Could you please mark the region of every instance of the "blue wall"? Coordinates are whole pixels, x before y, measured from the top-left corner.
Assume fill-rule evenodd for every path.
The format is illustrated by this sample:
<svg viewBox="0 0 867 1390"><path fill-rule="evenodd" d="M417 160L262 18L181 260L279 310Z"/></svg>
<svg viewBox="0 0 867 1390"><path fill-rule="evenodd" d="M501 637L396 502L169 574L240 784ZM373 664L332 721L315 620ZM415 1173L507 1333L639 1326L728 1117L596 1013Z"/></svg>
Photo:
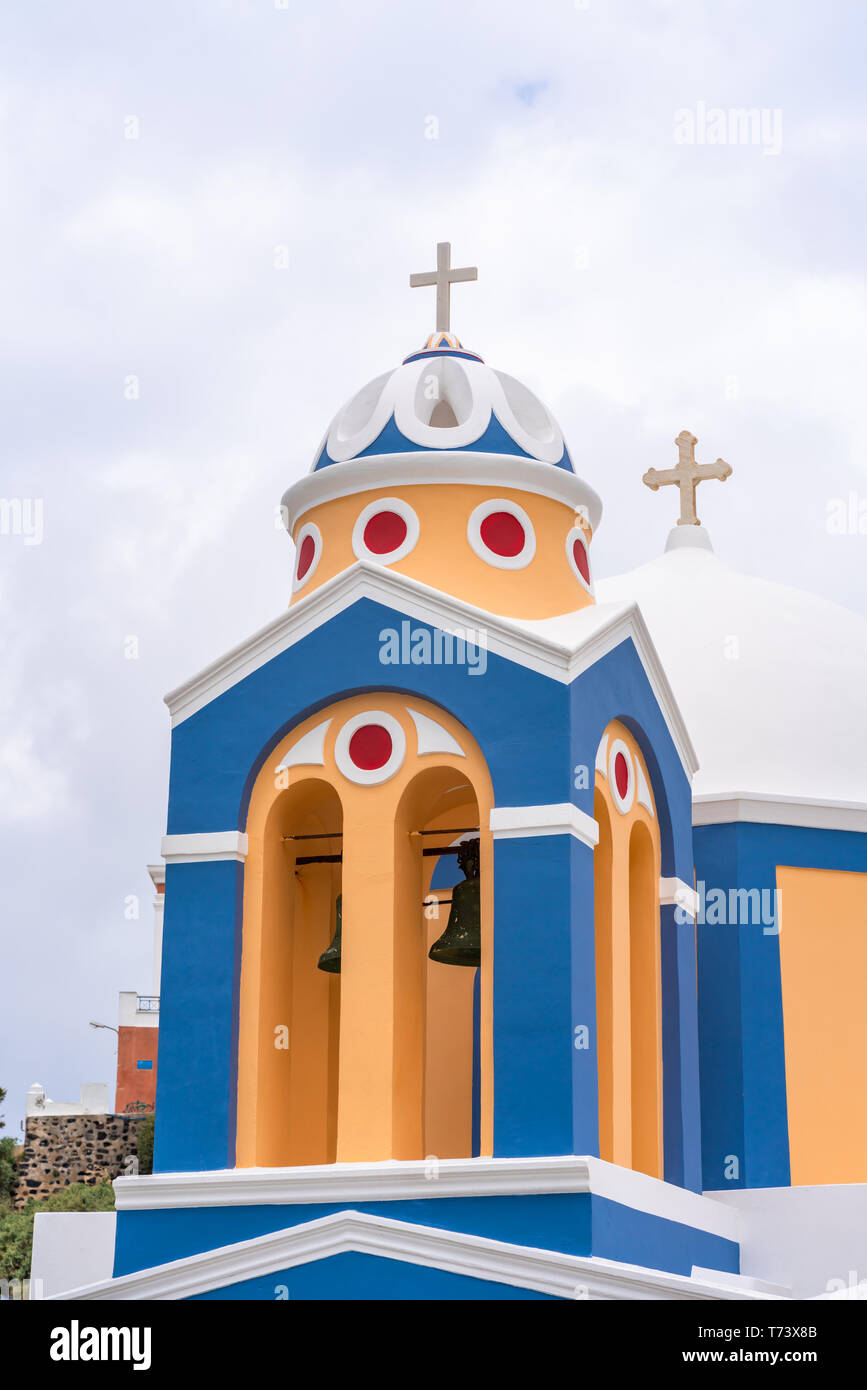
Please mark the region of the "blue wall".
<svg viewBox="0 0 867 1390"><path fill-rule="evenodd" d="M693 1264L730 1272L738 1272L738 1247L733 1241L599 1197L584 1193L523 1196L446 1198L354 1204L352 1209L414 1224L573 1255L602 1257L689 1276ZM212 1207L118 1212L114 1273L115 1277L312 1221L346 1209L345 1204L278 1204L257 1206Z"/></svg>
<svg viewBox="0 0 867 1390"><path fill-rule="evenodd" d="M779 938L762 924L706 925L697 927L699 972L700 1046L704 1188L786 1186L790 1181ZM867 835L743 822L694 828L696 879L706 884L706 890L739 888L775 891L777 865L867 872ZM738 1157L738 1178L726 1178L725 1165L730 1156Z"/></svg>

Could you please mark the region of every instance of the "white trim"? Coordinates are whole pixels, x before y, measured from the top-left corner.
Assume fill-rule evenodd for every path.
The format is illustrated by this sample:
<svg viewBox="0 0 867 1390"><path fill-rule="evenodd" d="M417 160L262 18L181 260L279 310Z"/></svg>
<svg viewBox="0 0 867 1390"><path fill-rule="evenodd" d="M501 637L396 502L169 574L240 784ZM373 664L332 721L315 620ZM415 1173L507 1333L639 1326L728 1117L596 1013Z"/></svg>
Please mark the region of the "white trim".
<svg viewBox="0 0 867 1390"><path fill-rule="evenodd" d="M465 636L468 628L484 632L486 649L567 685L626 640L632 639L688 778L698 769L696 753L637 602L589 605L568 616L576 640L568 643L548 635L552 620L559 631L562 619L523 622L494 615L386 567L357 562L297 602L284 613L165 697L175 726L363 597L397 608L406 617Z"/></svg>
<svg viewBox="0 0 867 1390"><path fill-rule="evenodd" d="M248 850L248 838L246 834L238 831L165 835L162 840L161 853L167 863L198 863L231 860L245 861Z"/></svg>
<svg viewBox="0 0 867 1390"><path fill-rule="evenodd" d="M697 915L700 901L698 893L688 884L676 877L660 877L659 882L660 905L673 905L679 907L695 920Z"/></svg>
<svg viewBox="0 0 867 1390"><path fill-rule="evenodd" d="M542 462L511 455L442 450L416 452L358 458L329 465L304 477L287 489L282 498L282 517L290 534L299 517L312 508L325 502L360 492L378 490L386 487L437 484L458 484L500 489L513 488L548 497L566 504L572 509L587 508L593 533L597 530L601 518L602 504L598 494L572 471Z"/></svg>
<svg viewBox="0 0 867 1390"><path fill-rule="evenodd" d="M747 1282L738 1288L730 1275L718 1284L705 1279L682 1276L601 1258L569 1255L347 1210L278 1231L54 1296L89 1301L116 1300L179 1300L351 1251L568 1298L611 1299L768 1299L776 1295L755 1289Z"/></svg>
<svg viewBox="0 0 867 1390"><path fill-rule="evenodd" d="M356 785L368 786L381 784L394 776L403 763L406 755L406 737L402 725L389 713L379 710L366 710L347 720L338 733L335 741L334 754L335 763L343 776ZM363 769L356 766L349 755L349 745L352 737L358 729L370 724L383 726L391 738L392 750L388 760L380 767L372 769Z"/></svg>
<svg viewBox="0 0 867 1390"><path fill-rule="evenodd" d="M388 565L399 562L412 552L420 536L420 523L416 511L404 500L394 497L384 497L375 500L364 507L357 518L352 531L352 546L356 559L374 564ZM369 522L381 512L392 512L402 519L406 528L405 540L388 552L378 553L369 549L364 540L364 532Z"/></svg>
<svg viewBox="0 0 867 1390"><path fill-rule="evenodd" d="M529 565L535 556L536 548L535 531L528 513L516 503L502 498L488 498L473 509L467 522L467 540L475 555L493 567L505 570L520 570ZM499 512L507 513L519 522L524 534L523 548L513 556L499 554L488 546L481 536L481 527L488 517Z"/></svg>
<svg viewBox="0 0 867 1390"><path fill-rule="evenodd" d="M715 1199L590 1156L565 1155L534 1158L501 1158L393 1160L371 1163L342 1163L275 1168L244 1168L120 1177L113 1182L118 1211L303 1203L350 1203L437 1198L591 1193L631 1208L738 1242L740 1212Z"/></svg>
<svg viewBox="0 0 867 1390"><path fill-rule="evenodd" d="M635 758L636 786L636 801L645 808L654 819L655 813L651 792L639 760Z"/></svg>
<svg viewBox="0 0 867 1390"><path fill-rule="evenodd" d="M289 749L275 770L275 774L292 766L304 765L323 766L325 761L325 738L332 721L330 717L310 730Z"/></svg>
<svg viewBox="0 0 867 1390"><path fill-rule="evenodd" d="M570 834L593 849L599 841L599 824L591 817L571 803L515 807L493 807L490 813L490 826L494 839L525 838L561 834Z"/></svg>
<svg viewBox="0 0 867 1390"><path fill-rule="evenodd" d="M631 810L634 802L636 781L634 759L628 746L621 738L617 738L612 741L608 753L608 780L611 796L617 810L624 815L628 814ZM623 755L628 771L627 792L621 797L617 783L615 772L616 759L618 755Z"/></svg>
<svg viewBox="0 0 867 1390"><path fill-rule="evenodd" d="M595 591L592 579L592 570L590 562L589 542L584 529L576 525L569 530L566 539L565 548L568 563L574 575L580 584L591 596L595 596ZM585 550L590 580L586 580L580 570L574 558L574 544L575 540L580 540Z"/></svg>
<svg viewBox="0 0 867 1390"><path fill-rule="evenodd" d="M693 825L724 824L734 822L748 822L867 833L867 804L787 796L767 796L755 793L734 791L729 793L712 793L695 796L693 802Z"/></svg>
<svg viewBox="0 0 867 1390"><path fill-rule="evenodd" d="M418 756L425 756L431 754L451 754L466 758L466 754L457 741L442 725L430 717L407 706L407 712L412 720L416 730Z"/></svg>
<svg viewBox="0 0 867 1390"><path fill-rule="evenodd" d="M296 550L296 558L293 567L293 593L300 591L312 577L318 566L321 557L323 544L322 537L319 527L314 522L307 522L301 527L295 540ZM302 578L297 578L297 566L304 540L309 537L314 541L314 554L310 565Z"/></svg>
<svg viewBox="0 0 867 1390"><path fill-rule="evenodd" d="M607 751L609 739L609 734L604 734L597 750L595 765L595 770L607 780Z"/></svg>

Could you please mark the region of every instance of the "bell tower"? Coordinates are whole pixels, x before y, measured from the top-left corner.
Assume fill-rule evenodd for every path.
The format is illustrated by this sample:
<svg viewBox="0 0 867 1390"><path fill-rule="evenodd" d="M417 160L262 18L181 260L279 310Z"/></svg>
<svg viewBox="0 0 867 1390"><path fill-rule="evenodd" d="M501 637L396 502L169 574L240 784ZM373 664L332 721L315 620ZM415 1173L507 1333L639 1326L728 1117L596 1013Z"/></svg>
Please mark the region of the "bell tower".
<svg viewBox="0 0 867 1390"><path fill-rule="evenodd" d="M167 1189L210 1213L213 1247L334 1220L371 1224L392 1253L406 1221L486 1243L519 1241L573 1257L645 1258L648 1231L677 1227L678 1261L732 1268L737 1252L681 1203L686 1189L701 1204L694 925L688 914L693 876L690 781L696 757L636 605L596 603L591 552L602 503L578 472L556 419L526 384L487 363L451 330L450 288L477 275L474 268L455 269L443 243L434 270L411 278L437 290L436 329L395 368L374 378L336 413L305 475L283 494L283 521L294 545L290 602L271 624L167 697L173 722L155 1155L152 1207ZM163 1259L179 1259L169 1226L152 1230ZM261 1225L220 1208L249 1206L267 1214Z"/></svg>

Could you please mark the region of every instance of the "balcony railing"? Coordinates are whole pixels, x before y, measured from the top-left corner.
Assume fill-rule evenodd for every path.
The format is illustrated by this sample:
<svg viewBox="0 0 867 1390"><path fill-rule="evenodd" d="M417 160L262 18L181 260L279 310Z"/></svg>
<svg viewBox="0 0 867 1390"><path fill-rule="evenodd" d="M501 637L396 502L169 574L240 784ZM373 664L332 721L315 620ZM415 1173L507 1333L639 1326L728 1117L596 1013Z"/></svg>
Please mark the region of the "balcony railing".
<svg viewBox="0 0 867 1390"><path fill-rule="evenodd" d="M159 1013L160 996L137 996L137 1012Z"/></svg>

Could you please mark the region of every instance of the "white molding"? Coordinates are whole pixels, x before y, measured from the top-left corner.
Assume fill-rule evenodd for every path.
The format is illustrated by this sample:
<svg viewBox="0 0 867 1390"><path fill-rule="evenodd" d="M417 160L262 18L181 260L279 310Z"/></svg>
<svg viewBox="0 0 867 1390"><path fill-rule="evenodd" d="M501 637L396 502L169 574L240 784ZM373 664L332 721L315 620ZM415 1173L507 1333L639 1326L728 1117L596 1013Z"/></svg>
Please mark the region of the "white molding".
<svg viewBox="0 0 867 1390"><path fill-rule="evenodd" d="M595 588L593 583L589 542L583 527L576 525L570 529L566 537L565 548L567 561L575 577L586 592L595 598ZM574 544L576 540L580 540L583 546L587 560L590 579L586 580L580 570L574 558Z"/></svg>
<svg viewBox="0 0 867 1390"><path fill-rule="evenodd" d="M331 717L311 729L291 746L275 769L275 774L294 766L323 766L325 762L325 741L327 732L332 722Z"/></svg>
<svg viewBox="0 0 867 1390"><path fill-rule="evenodd" d="M399 562L411 553L418 541L420 533L420 522L415 509L402 499L394 497L385 497L376 499L364 507L357 518L352 531L352 547L356 558L374 564L389 565ZM369 522L381 512L392 512L402 519L407 530L404 540L390 551L379 554L370 550L364 540L364 533Z"/></svg>
<svg viewBox="0 0 867 1390"><path fill-rule="evenodd" d="M695 920L697 915L700 901L698 893L689 885L677 877L660 877L659 882L660 905L673 905L679 907Z"/></svg>
<svg viewBox="0 0 867 1390"><path fill-rule="evenodd" d="M603 505L597 493L571 470L533 459L525 459L515 455L478 453L453 450L420 450L406 453L355 458L329 465L307 475L289 487L283 495L281 509L284 523L290 534L297 520L313 507L352 494L402 486L437 484L458 484L489 489L511 488L551 498L577 510L581 507L587 509L593 533L598 529Z"/></svg>
<svg viewBox="0 0 867 1390"><path fill-rule="evenodd" d="M56 1297L83 1301L124 1300L179 1300L351 1251L572 1299L728 1299L761 1300L776 1297L745 1282L739 1287L729 1274L718 1284L709 1277L687 1277L596 1257L569 1255L347 1210L268 1234L64 1293Z"/></svg>
<svg viewBox="0 0 867 1390"><path fill-rule="evenodd" d="M531 563L536 553L536 543L535 530L528 514L524 508L513 502L499 497L488 497L473 509L467 522L467 541L476 556L492 567L507 570L521 570ZM482 539L481 528L486 518L498 512L504 512L519 522L524 534L524 543L520 552L512 556L502 555L490 548Z"/></svg>
<svg viewBox="0 0 867 1390"><path fill-rule="evenodd" d="M393 715L379 709L367 709L353 716L343 724L336 737L334 748L334 760L339 770L346 779L358 785L365 786L379 785L392 778L402 766L406 756L407 742L403 727ZM349 746L353 735L366 725L379 725L385 729L391 740L392 750L385 764L373 769L364 769L355 765L349 754Z"/></svg>
<svg viewBox="0 0 867 1390"><path fill-rule="evenodd" d="M374 1163L342 1163L275 1168L241 1168L199 1172L158 1173L153 1175L116 1178L114 1185L117 1211L180 1208L303 1203L344 1203L481 1196L512 1196L590 1193L646 1213L689 1226L737 1243L740 1215L723 1203L656 1178L591 1157L566 1155L535 1158L502 1158L391 1160Z"/></svg>
<svg viewBox="0 0 867 1390"><path fill-rule="evenodd" d="M295 541L296 555L293 567L293 580L292 587L293 593L299 592L312 578L321 558L323 544L321 532L318 526L312 522L308 522L301 527ZM314 541L314 553L313 558L302 579L297 578L297 568L303 542L309 537Z"/></svg>
<svg viewBox="0 0 867 1390"><path fill-rule="evenodd" d="M248 851L248 838L246 834L235 830L230 831L167 835L162 838L161 854L167 863L198 863L234 860L244 862Z"/></svg>
<svg viewBox="0 0 867 1390"><path fill-rule="evenodd" d="M514 807L493 807L490 814L490 827L495 839L523 838L562 834L570 834L592 848L597 845L599 837L598 822L571 803Z"/></svg>
<svg viewBox="0 0 867 1390"><path fill-rule="evenodd" d="M480 644L495 654L568 685L625 640L632 639L688 778L697 770L698 761L683 719L644 620L636 602L591 605L558 619L521 621L497 616L388 568L358 561L291 606L285 613L164 697L176 726L224 692L364 597L396 609L405 616L463 637L469 628L480 632ZM567 642L551 635L552 624L559 634L568 619L573 640Z"/></svg>
<svg viewBox="0 0 867 1390"><path fill-rule="evenodd" d="M424 714L407 706L407 711L415 727L417 739L417 750L418 756L447 753L466 758L466 754L457 741L441 724Z"/></svg>
<svg viewBox="0 0 867 1390"><path fill-rule="evenodd" d="M636 774L635 761L629 747L623 739L616 738L611 742L608 752L608 781L610 793L615 806L621 815L627 815L631 810L635 800L636 784ZM623 756L627 767L628 777L626 794L621 797L615 774L615 766L618 753Z"/></svg>
<svg viewBox="0 0 867 1390"><path fill-rule="evenodd" d="M734 791L727 793L708 793L695 796L693 800L693 825L708 825L744 822L867 833L867 804L790 796L768 796L750 792Z"/></svg>

